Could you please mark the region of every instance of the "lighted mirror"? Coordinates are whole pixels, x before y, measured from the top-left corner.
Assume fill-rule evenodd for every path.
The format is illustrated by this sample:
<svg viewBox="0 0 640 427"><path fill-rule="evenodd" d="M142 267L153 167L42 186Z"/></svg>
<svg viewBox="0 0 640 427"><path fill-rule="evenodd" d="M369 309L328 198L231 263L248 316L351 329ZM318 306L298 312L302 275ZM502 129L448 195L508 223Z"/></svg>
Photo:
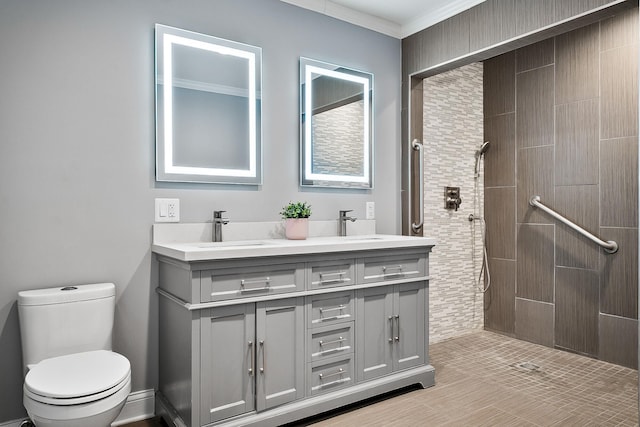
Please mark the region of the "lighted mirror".
<svg viewBox="0 0 640 427"><path fill-rule="evenodd" d="M163 181L251 184L261 184L262 177L261 152L261 48L210 36L157 24L155 30L156 53L156 180Z"/></svg>
<svg viewBox="0 0 640 427"><path fill-rule="evenodd" d="M300 58L300 96L301 124L300 128L301 186L339 187L344 188L371 188L373 179L372 161L373 155L373 121L372 117L373 105L373 74L306 58Z"/></svg>

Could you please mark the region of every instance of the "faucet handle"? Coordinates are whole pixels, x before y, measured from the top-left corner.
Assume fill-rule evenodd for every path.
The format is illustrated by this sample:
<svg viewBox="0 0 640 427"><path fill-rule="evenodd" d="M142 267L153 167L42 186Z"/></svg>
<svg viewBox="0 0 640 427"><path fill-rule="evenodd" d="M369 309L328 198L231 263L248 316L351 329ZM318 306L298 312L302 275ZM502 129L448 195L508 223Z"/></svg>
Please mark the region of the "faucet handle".
<svg viewBox="0 0 640 427"><path fill-rule="evenodd" d="M340 210L339 213L340 211L340 216L346 216L347 213L352 212L352 210Z"/></svg>
<svg viewBox="0 0 640 427"><path fill-rule="evenodd" d="M222 218L222 214L227 211L223 210L216 210L218 211L214 211L214 218Z"/></svg>

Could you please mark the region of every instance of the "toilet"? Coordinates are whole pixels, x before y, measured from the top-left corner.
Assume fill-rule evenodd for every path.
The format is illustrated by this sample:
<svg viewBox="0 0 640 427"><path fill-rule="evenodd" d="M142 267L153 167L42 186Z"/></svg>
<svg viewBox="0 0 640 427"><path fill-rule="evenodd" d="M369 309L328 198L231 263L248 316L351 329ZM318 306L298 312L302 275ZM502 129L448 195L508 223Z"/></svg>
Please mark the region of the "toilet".
<svg viewBox="0 0 640 427"><path fill-rule="evenodd" d="M112 351L112 332L115 304L115 285L111 283L92 284L24 291L18 293L18 305L24 369L23 404L32 422L37 426L66 427L108 427L118 417L131 390L131 373L129 359Z"/></svg>

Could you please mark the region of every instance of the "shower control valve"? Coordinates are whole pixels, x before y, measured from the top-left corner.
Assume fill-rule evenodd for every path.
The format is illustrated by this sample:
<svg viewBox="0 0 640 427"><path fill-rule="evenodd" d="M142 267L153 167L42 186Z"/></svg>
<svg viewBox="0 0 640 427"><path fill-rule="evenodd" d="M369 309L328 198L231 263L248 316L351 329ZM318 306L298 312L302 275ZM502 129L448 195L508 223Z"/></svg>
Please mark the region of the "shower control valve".
<svg viewBox="0 0 640 427"><path fill-rule="evenodd" d="M452 209L457 211L462 201L460 197L460 187L445 187L444 195L445 199L445 209Z"/></svg>

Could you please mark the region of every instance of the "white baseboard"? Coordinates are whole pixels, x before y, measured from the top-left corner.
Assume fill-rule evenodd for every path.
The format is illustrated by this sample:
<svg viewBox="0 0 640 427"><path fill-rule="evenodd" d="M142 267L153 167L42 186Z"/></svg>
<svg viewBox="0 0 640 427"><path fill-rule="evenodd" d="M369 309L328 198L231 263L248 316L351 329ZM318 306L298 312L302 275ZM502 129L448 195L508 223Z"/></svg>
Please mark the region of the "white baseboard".
<svg viewBox="0 0 640 427"><path fill-rule="evenodd" d="M112 423L112 427L114 427L133 422L153 417L155 414L155 391L151 389L149 390L144 390L131 393L128 397L124 407L117 419ZM28 418L24 418L23 419L11 420L13 421L0 422L0 427L19 427L22 422Z"/></svg>

